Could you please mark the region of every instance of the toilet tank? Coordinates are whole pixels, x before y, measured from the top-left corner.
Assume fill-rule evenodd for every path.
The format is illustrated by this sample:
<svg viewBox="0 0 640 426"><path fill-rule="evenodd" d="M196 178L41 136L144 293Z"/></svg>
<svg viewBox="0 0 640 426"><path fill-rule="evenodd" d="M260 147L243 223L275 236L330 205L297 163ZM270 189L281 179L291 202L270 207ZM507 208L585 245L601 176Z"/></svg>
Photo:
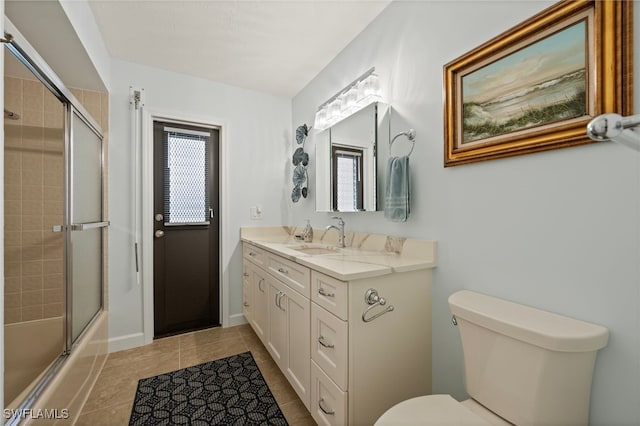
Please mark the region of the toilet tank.
<svg viewBox="0 0 640 426"><path fill-rule="evenodd" d="M453 293L449 298L450 308L456 319L460 333L464 356L466 388L471 397L490 410L516 425L588 425L590 395L592 376L597 351L607 345L609 331L604 327L466 290Z"/></svg>

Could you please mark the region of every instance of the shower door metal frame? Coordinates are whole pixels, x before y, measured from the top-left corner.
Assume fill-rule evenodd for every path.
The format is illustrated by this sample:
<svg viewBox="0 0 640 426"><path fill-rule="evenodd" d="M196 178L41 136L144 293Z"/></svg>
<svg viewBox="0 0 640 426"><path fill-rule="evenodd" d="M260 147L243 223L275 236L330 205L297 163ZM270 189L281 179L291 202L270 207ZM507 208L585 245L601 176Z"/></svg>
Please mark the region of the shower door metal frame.
<svg viewBox="0 0 640 426"><path fill-rule="evenodd" d="M65 246L64 253L65 265L63 275L63 281L65 285L65 354L69 354L74 347L75 341L79 341L92 324L104 309L104 230L109 225L109 221L104 221L104 163L104 138L99 126L88 114L83 114L81 109L69 101L66 105L65 118L65 137L64 168L65 190L64 223L63 227ZM95 228L102 228L103 230L100 234L100 245L101 249L100 266L100 305L98 310L79 334L77 338L73 341L73 279L72 275L73 267L73 250L71 233ZM74 174L72 152L74 137L73 125L75 119L79 119L87 125L100 139L100 161L101 171L100 194L100 211L101 220L97 222L85 223L72 223L74 217L73 204L74 199L73 182Z"/></svg>
<svg viewBox="0 0 640 426"><path fill-rule="evenodd" d="M64 120L64 149L63 156L64 168L63 172L64 178L63 223L58 229L65 234L63 240L63 259L65 263L63 270L63 286L66 293L64 302L65 322L63 332L64 348L59 357L44 372L40 380L17 408L15 415L5 421L7 426L19 424L22 420L17 414L20 410L29 409L62 367L72 351L74 346L71 330L71 306L72 298L69 298L71 283L69 272L71 249L70 242L71 238L70 209L70 161L72 137L71 118L74 113L88 125L95 134L99 137L101 145L101 213L103 220L105 215L104 206L104 184L105 180L104 159L104 138L101 128L79 101L37 52L22 36L16 27L9 21L5 19L5 47L20 62L59 100L63 103L65 109ZM104 278L105 274L104 253L104 245L105 237L104 230L101 234L101 243L100 306L96 314L79 335L77 340L81 339L84 334L104 309ZM104 227L109 226L107 221Z"/></svg>
<svg viewBox="0 0 640 426"><path fill-rule="evenodd" d="M64 241L63 254L65 261L65 266L63 270L63 281L65 289L65 325L64 330L65 348L62 354L67 356L71 351L74 345L71 327L72 323L72 283L70 275L72 264L71 236L72 228L71 220L72 182L71 146L73 139L73 131L72 126L74 113L98 136L101 142L101 178L102 182L101 195L101 205L102 219L104 215L104 138L101 128L62 81L33 48L26 42L19 44L13 36L12 41L4 45L23 64L29 69L38 80L42 82L51 93L64 104L65 111L64 126L64 189L65 195L63 217L63 223L60 230L64 233ZM79 340L95 319L104 309L104 232L102 233L101 284L100 308L76 340ZM106 228L109 222L102 222ZM9 38L6 32L4 37Z"/></svg>

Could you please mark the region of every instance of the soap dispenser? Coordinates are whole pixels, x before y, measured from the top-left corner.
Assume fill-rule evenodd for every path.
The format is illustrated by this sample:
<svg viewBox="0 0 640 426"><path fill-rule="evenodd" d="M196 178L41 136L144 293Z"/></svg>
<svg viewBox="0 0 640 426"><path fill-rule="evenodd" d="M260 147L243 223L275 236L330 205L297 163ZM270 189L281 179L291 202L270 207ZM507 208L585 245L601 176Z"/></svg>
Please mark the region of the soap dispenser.
<svg viewBox="0 0 640 426"><path fill-rule="evenodd" d="M302 233L302 236L304 240L304 242L311 243L313 240L313 230L311 226L310 221L311 220L307 219L307 223L305 228Z"/></svg>

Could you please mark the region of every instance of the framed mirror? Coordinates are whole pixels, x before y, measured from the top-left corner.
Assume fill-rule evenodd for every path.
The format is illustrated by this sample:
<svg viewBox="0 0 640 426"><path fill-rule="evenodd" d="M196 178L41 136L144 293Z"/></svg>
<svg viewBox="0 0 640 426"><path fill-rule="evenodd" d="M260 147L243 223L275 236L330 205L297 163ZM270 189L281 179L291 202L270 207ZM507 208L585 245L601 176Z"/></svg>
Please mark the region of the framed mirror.
<svg viewBox="0 0 640 426"><path fill-rule="evenodd" d="M382 210L383 204L384 185L383 181L388 154L390 109L388 105L378 102L371 104L316 135L316 212L353 212Z"/></svg>

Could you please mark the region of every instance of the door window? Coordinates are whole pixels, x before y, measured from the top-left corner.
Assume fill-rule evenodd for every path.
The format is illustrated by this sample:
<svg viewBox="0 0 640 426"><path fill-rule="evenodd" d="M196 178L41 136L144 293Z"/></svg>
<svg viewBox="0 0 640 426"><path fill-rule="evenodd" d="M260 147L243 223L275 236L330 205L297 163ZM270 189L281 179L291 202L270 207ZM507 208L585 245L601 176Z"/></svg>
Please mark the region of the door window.
<svg viewBox="0 0 640 426"><path fill-rule="evenodd" d="M208 133L165 127L167 146L165 153L165 178L164 182L165 206L165 225L205 224L209 224L210 210L208 181L209 158L208 151Z"/></svg>

